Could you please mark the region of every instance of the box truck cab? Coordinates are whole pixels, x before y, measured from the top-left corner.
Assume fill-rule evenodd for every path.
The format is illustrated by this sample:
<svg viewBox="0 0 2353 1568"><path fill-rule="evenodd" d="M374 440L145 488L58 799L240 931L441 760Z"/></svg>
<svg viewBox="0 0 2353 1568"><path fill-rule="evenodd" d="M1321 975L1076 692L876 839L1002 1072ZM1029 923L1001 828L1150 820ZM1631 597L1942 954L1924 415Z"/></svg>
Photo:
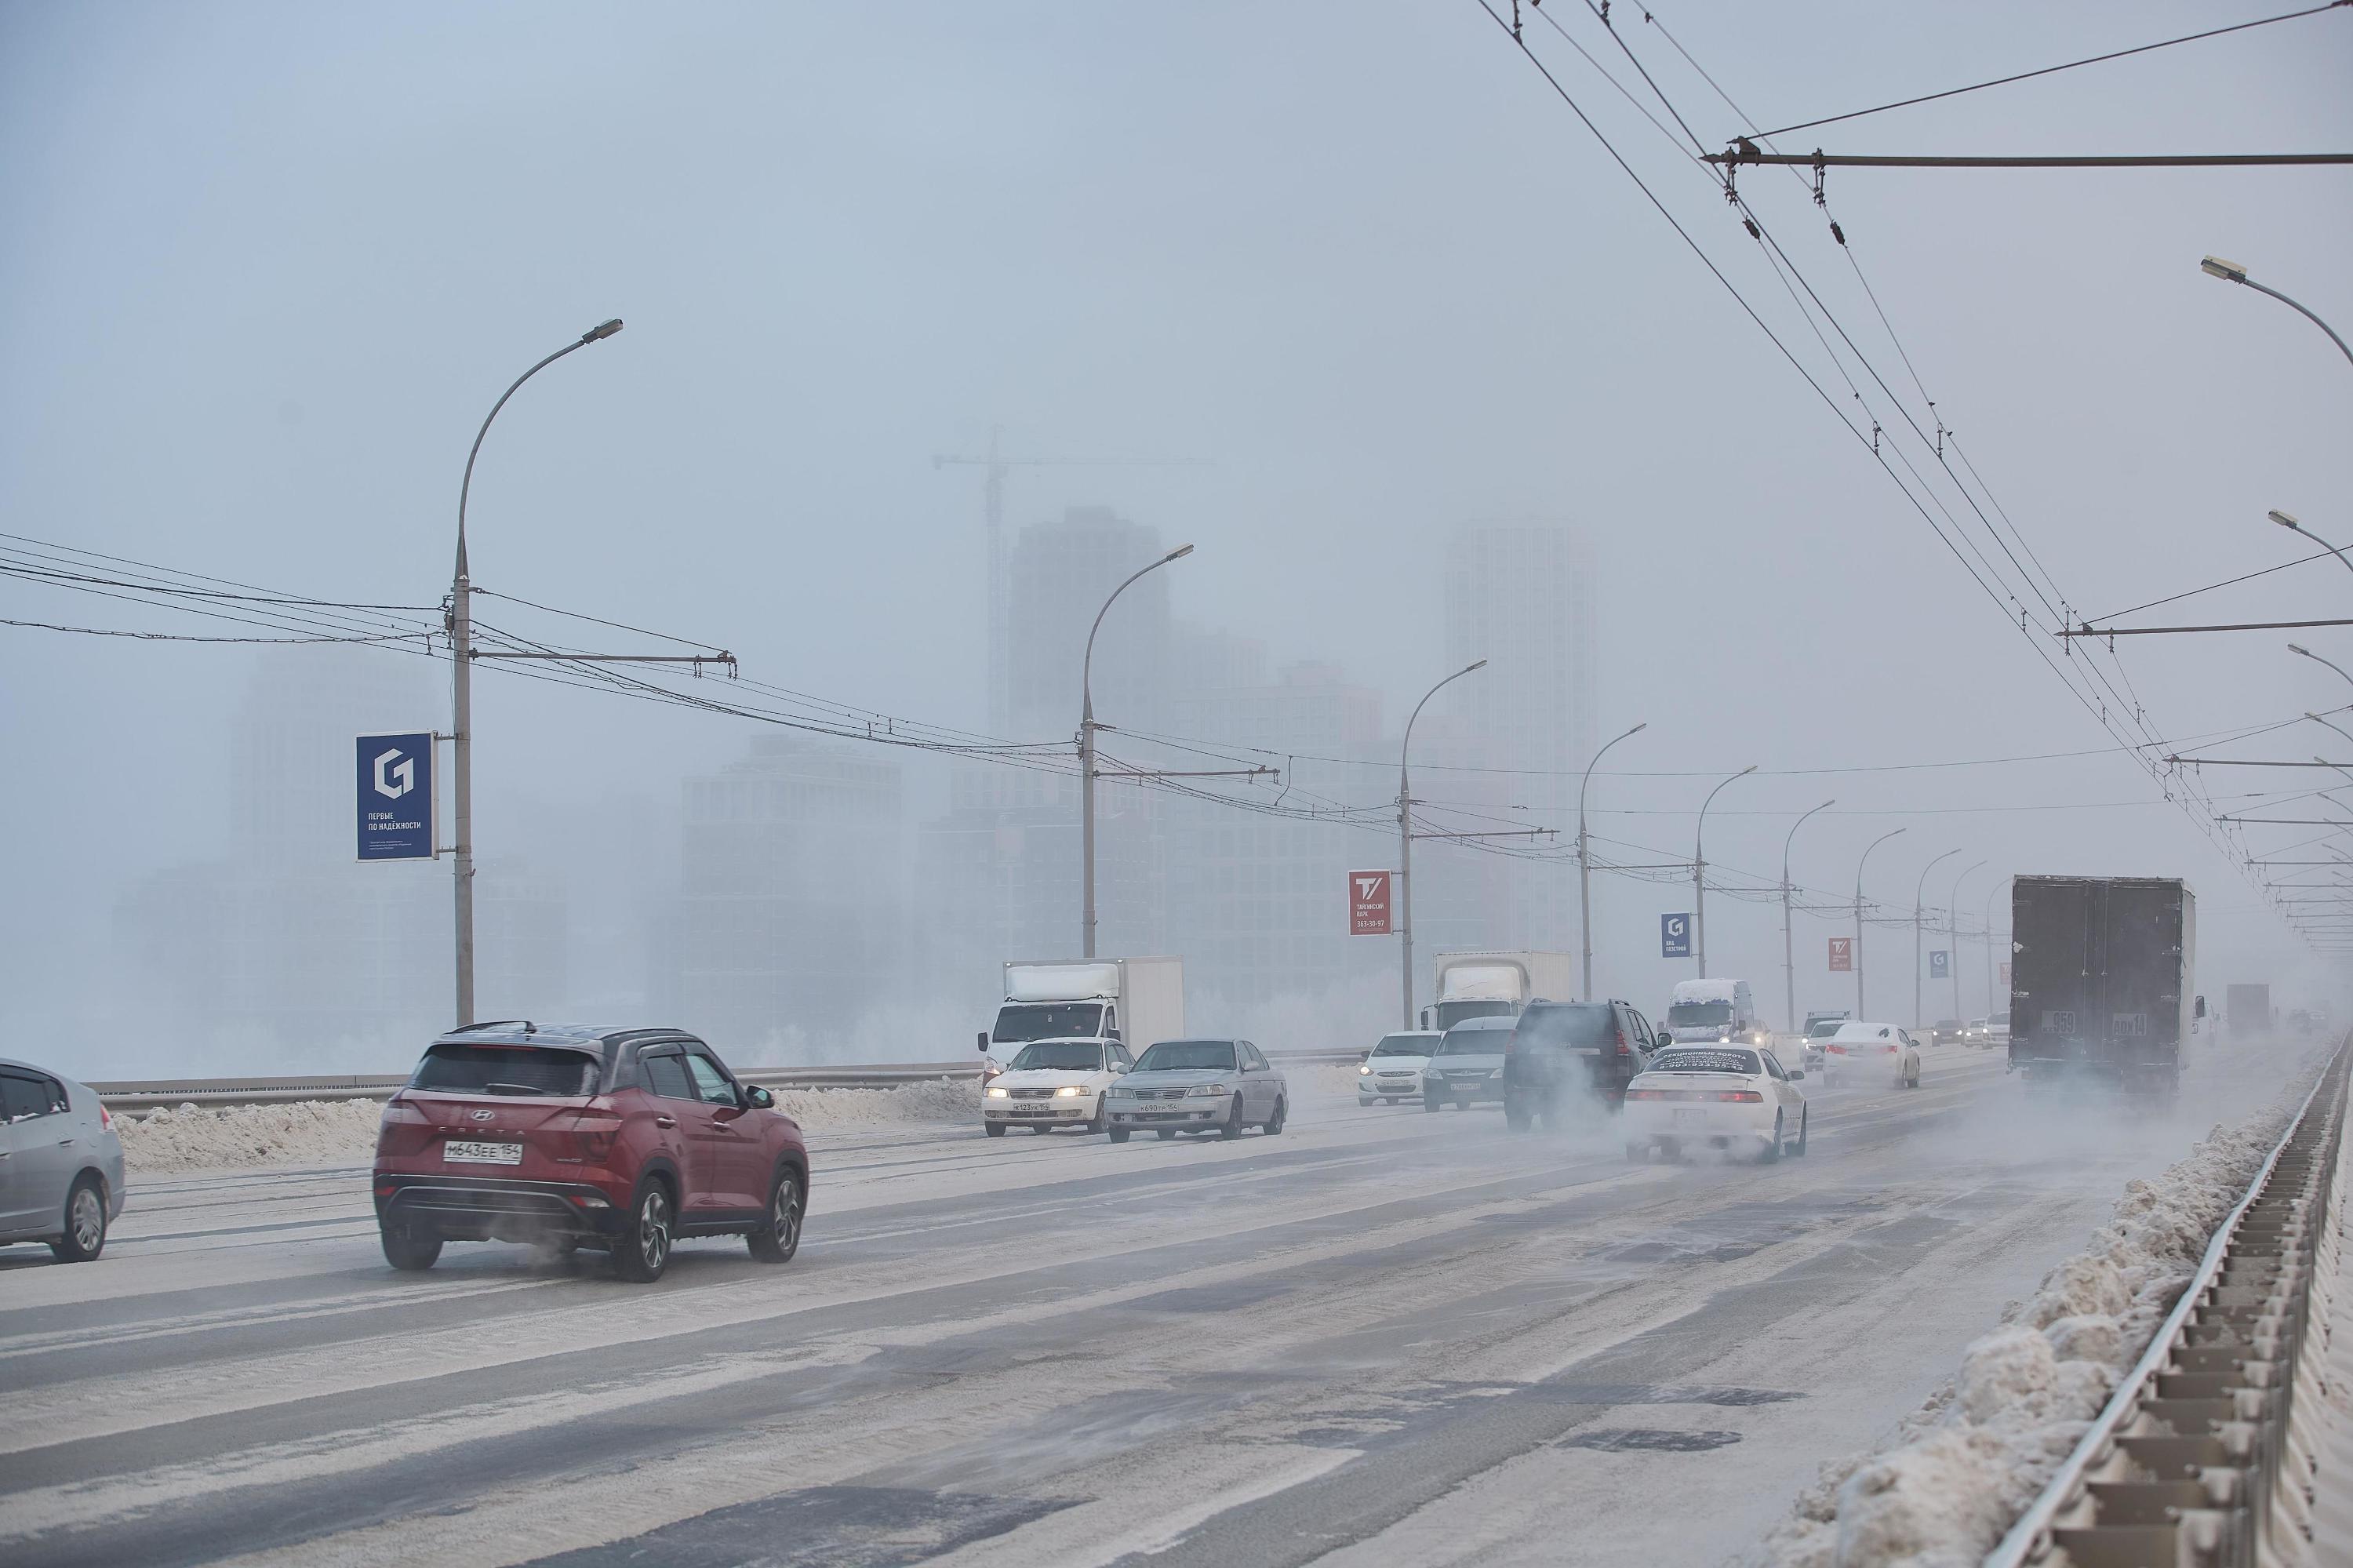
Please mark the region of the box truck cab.
<svg viewBox="0 0 2353 1568"><path fill-rule="evenodd" d="M1435 1005L1422 1011L1423 1029L1441 1033L1470 1018L1491 1016L1516 1017L1532 1000L1568 1001L1574 996L1575 959L1569 954L1526 951L1461 951L1438 954L1435 962Z"/></svg>
<svg viewBox="0 0 2353 1568"><path fill-rule="evenodd" d="M1185 1021L1181 959L1171 957L1006 962L1004 969L1003 993L992 1027L978 1033L985 1087L1029 1044L1040 1042L1076 1042L1098 1046L1122 1045L1132 1057L1157 1040L1183 1036Z"/></svg>
<svg viewBox="0 0 2353 1568"><path fill-rule="evenodd" d="M1678 1044L1762 1044L1765 1031L1756 1014L1750 983L1745 980L1704 978L1677 983L1672 990L1665 1021L1672 1040Z"/></svg>

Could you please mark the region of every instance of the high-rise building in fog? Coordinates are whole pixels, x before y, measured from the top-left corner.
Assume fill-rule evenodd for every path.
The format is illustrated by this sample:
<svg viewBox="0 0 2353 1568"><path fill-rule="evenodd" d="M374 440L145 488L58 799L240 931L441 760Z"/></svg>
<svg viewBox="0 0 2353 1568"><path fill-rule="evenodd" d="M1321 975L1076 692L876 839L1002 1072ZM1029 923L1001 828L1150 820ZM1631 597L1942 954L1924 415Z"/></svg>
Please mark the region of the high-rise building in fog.
<svg viewBox="0 0 2353 1568"><path fill-rule="evenodd" d="M1590 546L1575 531L1556 523L1470 524L1454 529L1446 543L1441 572L1445 668L1455 669L1484 657L1488 667L1447 690L1444 715L1425 718L1416 738L1417 758L1437 766L1416 777L1417 798L1450 800L1494 819L1498 830L1520 822L1559 830L1554 841L1485 841L1490 846L1556 851L1573 842L1577 777L1594 744L1596 568ZM1565 948L1577 940L1574 865L1566 860L1530 860L1472 847L1434 843L1429 854L1417 848L1417 928L1433 946Z"/></svg>
<svg viewBox="0 0 2353 1568"><path fill-rule="evenodd" d="M907 959L902 770L897 758L882 748L781 733L756 736L741 761L684 782L680 913L671 933L679 1022L757 1061L765 1051L790 1045L819 1056L876 1003L904 995Z"/></svg>
<svg viewBox="0 0 2353 1568"><path fill-rule="evenodd" d="M993 987L1005 959L1070 956L1080 951L1082 897L1080 800L1075 752L1087 635L1105 600L1129 576L1166 553L1158 532L1100 506L1084 506L1022 529L1005 554L1006 690L991 709L1007 714L1011 739L1070 743L1038 768L968 763L954 769L949 812L925 824L919 836L917 881L926 891L916 915L926 964L976 997ZM1109 780L1098 783L1096 874L1099 946L1103 952L1155 950L1160 938L1162 850L1155 827L1162 802L1149 791ZM1128 588L1104 620L1094 645L1092 685L1098 721L1132 731L1157 728L1166 705L1173 632L1166 574L1155 571ZM1116 768L1122 747L1115 734L1102 738L1106 767Z"/></svg>
<svg viewBox="0 0 2353 1568"><path fill-rule="evenodd" d="M259 658L226 731L231 810L227 859L174 866L132 885L117 904L118 948L137 1002L194 1044L221 1044L251 1064L273 1059L291 1065L401 1062L449 1021L453 989L448 863L356 864L353 821L353 738L360 734L434 728L441 709L434 663L376 651L276 650ZM542 1016L563 1004L566 991L567 903L562 883L508 857L483 861L477 873L479 999L484 1016Z"/></svg>

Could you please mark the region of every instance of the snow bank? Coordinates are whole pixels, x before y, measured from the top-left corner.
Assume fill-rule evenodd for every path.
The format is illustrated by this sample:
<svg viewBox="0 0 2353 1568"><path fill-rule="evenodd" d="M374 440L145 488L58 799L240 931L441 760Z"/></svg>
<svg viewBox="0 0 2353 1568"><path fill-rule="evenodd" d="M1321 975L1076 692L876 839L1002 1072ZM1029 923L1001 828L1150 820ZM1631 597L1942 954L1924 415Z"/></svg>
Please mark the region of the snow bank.
<svg viewBox="0 0 2353 1568"><path fill-rule="evenodd" d="M2213 1233L2238 1200L2310 1086L2308 1078L2273 1105L2232 1128L2216 1127L2189 1157L2153 1179L2133 1181L2089 1249L2049 1271L2033 1297L2005 1310L2002 1327L1967 1346L1956 1376L1904 1422L1890 1446L1826 1463L1753 1561L1768 1568L1974 1568L2040 1491L2150 1340L2191 1276Z"/></svg>
<svg viewBox="0 0 2353 1568"><path fill-rule="evenodd" d="M192 1170L364 1163L373 1154L382 1102L358 1100L210 1107L185 1105L144 1113L120 1113L114 1118L130 1172L142 1177ZM977 1121L978 1099L976 1083L934 1080L882 1089L827 1088L776 1090L777 1107L810 1130L819 1132L902 1124Z"/></svg>

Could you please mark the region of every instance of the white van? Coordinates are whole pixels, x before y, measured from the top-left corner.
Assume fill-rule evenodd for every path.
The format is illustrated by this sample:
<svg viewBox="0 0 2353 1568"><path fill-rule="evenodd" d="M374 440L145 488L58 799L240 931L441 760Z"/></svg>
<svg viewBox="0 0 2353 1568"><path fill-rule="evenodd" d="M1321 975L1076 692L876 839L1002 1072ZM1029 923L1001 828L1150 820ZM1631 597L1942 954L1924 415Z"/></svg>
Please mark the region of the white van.
<svg viewBox="0 0 2353 1568"><path fill-rule="evenodd" d="M1743 979L1698 979L1675 984L1664 1022L1668 1032L1675 1044L1762 1044L1765 1031L1756 1012L1750 983Z"/></svg>

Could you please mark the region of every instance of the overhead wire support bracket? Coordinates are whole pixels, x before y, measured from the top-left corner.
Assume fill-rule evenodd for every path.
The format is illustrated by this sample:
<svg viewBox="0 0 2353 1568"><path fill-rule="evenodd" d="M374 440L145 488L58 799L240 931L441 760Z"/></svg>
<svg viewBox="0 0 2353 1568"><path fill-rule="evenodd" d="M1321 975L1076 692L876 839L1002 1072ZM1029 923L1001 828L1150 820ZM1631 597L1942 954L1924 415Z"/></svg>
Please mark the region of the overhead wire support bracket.
<svg viewBox="0 0 2353 1568"><path fill-rule="evenodd" d="M468 649L467 658L478 660L514 660L569 662L676 663L691 664L699 677L705 664L725 665L731 678L739 675L737 657L725 651L712 654L674 655L584 653L548 652L526 652Z"/></svg>
<svg viewBox="0 0 2353 1568"><path fill-rule="evenodd" d="M1704 154L1703 161L1728 171L1742 165L1781 165L1814 168L1818 178L1827 166L1927 168L2126 168L2320 165L2353 164L2353 153L2091 155L1936 155L1829 154L1819 149L1810 154L1766 153L1746 136L1736 139L1725 153Z"/></svg>
<svg viewBox="0 0 2353 1568"><path fill-rule="evenodd" d="M2285 630L2333 627L2353 625L2353 618L2330 619L2247 623L2223 623L2130 628L2095 627L2084 623L2074 629L2062 629L2053 634L2061 639L2100 638L2112 639L2120 636Z"/></svg>

